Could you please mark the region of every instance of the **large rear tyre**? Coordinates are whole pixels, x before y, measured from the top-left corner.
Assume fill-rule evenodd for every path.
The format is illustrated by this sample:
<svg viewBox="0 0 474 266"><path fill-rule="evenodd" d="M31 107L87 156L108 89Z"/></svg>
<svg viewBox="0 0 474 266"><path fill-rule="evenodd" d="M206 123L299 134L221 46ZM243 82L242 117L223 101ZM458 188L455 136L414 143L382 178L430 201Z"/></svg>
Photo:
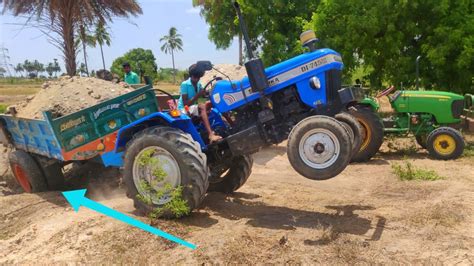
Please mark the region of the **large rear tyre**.
<svg viewBox="0 0 474 266"><path fill-rule="evenodd" d="M62 168L63 166L61 162L57 160L53 160L45 157L36 155L35 158L39 165L43 173L45 180L47 184L48 190L52 191L63 190L65 186L65 179L64 174Z"/></svg>
<svg viewBox="0 0 474 266"><path fill-rule="evenodd" d="M423 149L427 149L427 136L423 134L424 135L416 135L415 137L416 141Z"/></svg>
<svg viewBox="0 0 474 266"><path fill-rule="evenodd" d="M354 117L348 113L344 112L341 113L337 114L336 114L335 118L342 123L348 131L351 139L352 144L352 148L351 155L354 156L359 151L362 144L362 139L363 129L362 127L355 117Z"/></svg>
<svg viewBox="0 0 474 266"><path fill-rule="evenodd" d="M448 160L455 159L461 156L463 152L465 144L462 136L460 132L455 129L447 127L441 127L434 130L428 135L427 142L427 149L429 153L433 158L441 160Z"/></svg>
<svg viewBox="0 0 474 266"><path fill-rule="evenodd" d="M158 126L146 129L136 134L127 146L124 160L124 179L127 189L127 196L133 199L135 207L144 214L151 214L155 217L159 216L169 218L181 217L188 214L200 205L208 188L208 178L209 172L206 157L200 146L191 136L176 128Z"/></svg>
<svg viewBox="0 0 474 266"><path fill-rule="evenodd" d="M24 191L28 193L33 193L38 192L47 191L48 187L43 174L40 167L33 157L28 153L24 151L20 150L15 150L9 154L9 161L10 167L17 182Z"/></svg>
<svg viewBox="0 0 474 266"><path fill-rule="evenodd" d="M309 117L299 122L291 131L288 139L287 154L291 165L297 172L307 178L315 180L325 180L334 177L344 170L351 158L351 152L352 148L350 138L345 128L336 119L326 116L320 116L319 115Z"/></svg>
<svg viewBox="0 0 474 266"><path fill-rule="evenodd" d="M242 156L236 156L229 162L229 166L226 170L225 168L214 174L211 170L211 175L209 179L209 185L208 192L220 192L224 193L229 194L239 189L248 179L250 175L252 170L253 160L250 155L246 155Z"/></svg>
<svg viewBox="0 0 474 266"><path fill-rule="evenodd" d="M373 112L370 108L358 107L357 110L350 110L350 114L354 116L362 127L362 141L360 149L352 158L352 162L364 162L370 160L378 151L383 142L383 124L377 114Z"/></svg>

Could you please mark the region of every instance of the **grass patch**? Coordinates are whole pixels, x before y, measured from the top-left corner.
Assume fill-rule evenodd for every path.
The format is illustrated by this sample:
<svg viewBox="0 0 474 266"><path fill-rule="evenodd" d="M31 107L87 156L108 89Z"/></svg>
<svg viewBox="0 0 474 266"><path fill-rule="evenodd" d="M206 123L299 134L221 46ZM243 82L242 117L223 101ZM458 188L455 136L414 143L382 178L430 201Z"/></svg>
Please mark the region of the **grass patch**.
<svg viewBox="0 0 474 266"><path fill-rule="evenodd" d="M474 142L467 142L465 147L464 149L463 156L466 157L474 157Z"/></svg>
<svg viewBox="0 0 474 266"><path fill-rule="evenodd" d="M433 181L443 179L445 178L441 176L434 171L432 170L427 170L419 168L413 165L409 162L408 161L404 161L404 163L400 164L394 164L392 165L392 169L393 173L399 177L399 179L404 181L406 180L411 181L409 180L414 180Z"/></svg>
<svg viewBox="0 0 474 266"><path fill-rule="evenodd" d="M14 85L6 84L0 84L0 95L5 96L27 95L29 95L37 93L40 89L41 91L41 86L40 84L36 85L36 84L21 85L13 84Z"/></svg>
<svg viewBox="0 0 474 266"><path fill-rule="evenodd" d="M415 225L425 226L430 223L432 224L439 225L450 228L454 227L460 223L465 219L463 211L464 211L465 207L460 204L443 201L443 202L432 205L418 211L409 217L409 222Z"/></svg>
<svg viewBox="0 0 474 266"><path fill-rule="evenodd" d="M7 105L0 104L0 114L2 114L6 112L7 106Z"/></svg>

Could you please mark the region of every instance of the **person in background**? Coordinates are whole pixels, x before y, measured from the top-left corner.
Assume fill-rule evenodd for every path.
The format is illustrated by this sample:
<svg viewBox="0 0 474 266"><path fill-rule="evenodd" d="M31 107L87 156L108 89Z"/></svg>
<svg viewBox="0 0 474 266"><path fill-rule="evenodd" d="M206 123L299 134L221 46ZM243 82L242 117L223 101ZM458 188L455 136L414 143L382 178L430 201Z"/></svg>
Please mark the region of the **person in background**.
<svg viewBox="0 0 474 266"><path fill-rule="evenodd" d="M178 103L178 109L183 112L187 113L191 116L200 116L207 131L209 135L209 140L211 143L222 139L222 137L216 134L211 128L207 112L211 105L206 103L198 103L199 98L205 97L205 92L199 80L204 75L204 71L198 69L195 63L189 67L189 78L181 83L180 90L180 97ZM185 106L188 106L187 112Z"/></svg>
<svg viewBox="0 0 474 266"><path fill-rule="evenodd" d="M122 64L123 69L125 73L124 78L124 82L125 82L130 85L137 84L141 83L140 82L140 80L137 74L131 70L130 64L127 62L126 62Z"/></svg>

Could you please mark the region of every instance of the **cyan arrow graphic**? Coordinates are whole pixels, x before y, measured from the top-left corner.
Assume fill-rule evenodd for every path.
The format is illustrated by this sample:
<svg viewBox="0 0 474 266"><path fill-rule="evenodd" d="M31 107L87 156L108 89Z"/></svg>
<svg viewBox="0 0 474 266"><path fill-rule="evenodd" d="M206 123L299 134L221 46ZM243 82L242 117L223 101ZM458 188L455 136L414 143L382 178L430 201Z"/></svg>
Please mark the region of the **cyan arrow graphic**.
<svg viewBox="0 0 474 266"><path fill-rule="evenodd" d="M91 200L85 197L86 189L62 192L63 195L71 205L77 213L81 205L83 206L128 224L164 238L195 250L196 246L179 238L139 221L117 211L107 207L101 204Z"/></svg>

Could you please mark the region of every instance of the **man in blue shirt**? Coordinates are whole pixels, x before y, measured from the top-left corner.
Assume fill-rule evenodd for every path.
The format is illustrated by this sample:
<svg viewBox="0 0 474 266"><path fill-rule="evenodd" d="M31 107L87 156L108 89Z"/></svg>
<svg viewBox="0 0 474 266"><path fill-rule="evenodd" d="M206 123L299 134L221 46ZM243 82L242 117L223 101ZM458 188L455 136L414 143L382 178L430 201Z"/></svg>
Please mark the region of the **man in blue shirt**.
<svg viewBox="0 0 474 266"><path fill-rule="evenodd" d="M203 98L205 96L205 92L199 80L204 75L204 71L197 68L196 64L193 64L189 69L189 78L181 83L180 90L180 96L178 104L178 109L185 113L187 113L191 116L200 116L207 131L209 135L209 140L211 143L222 139L222 137L218 135L211 129L209 120L207 112L210 107L210 104L204 103L198 103L199 98ZM184 107L187 106L188 110Z"/></svg>

